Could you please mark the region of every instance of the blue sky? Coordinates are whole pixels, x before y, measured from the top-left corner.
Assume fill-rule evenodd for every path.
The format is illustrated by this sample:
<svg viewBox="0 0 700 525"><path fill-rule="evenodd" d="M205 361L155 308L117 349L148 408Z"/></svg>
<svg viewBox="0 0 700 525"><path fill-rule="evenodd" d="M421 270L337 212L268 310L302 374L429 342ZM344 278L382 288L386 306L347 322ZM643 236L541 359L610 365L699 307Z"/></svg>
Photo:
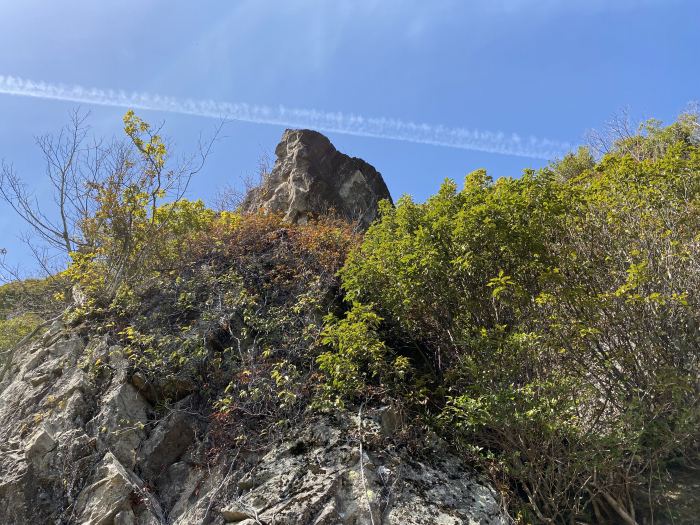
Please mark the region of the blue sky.
<svg viewBox="0 0 700 525"><path fill-rule="evenodd" d="M582 142L587 129L598 128L615 113L627 107L634 116L672 120L689 102L700 99L700 2L676 0L309 0L265 1L261 0L177 2L169 1L0 1L0 75L52 83L141 92L175 97L310 109L489 132L575 144ZM543 166L546 160L336 133L327 133L339 150L368 160L382 172L394 197L408 192L421 200L435 191L446 176L458 180L475 168L486 167L493 176L517 176L523 168ZM0 94L0 152L43 197L42 168L32 136L60 129L74 103ZM231 121L208 162L191 187L190 197L212 199L218 188L253 171L261 152L272 152L285 126ZM192 150L200 132L209 132L215 124L212 119L153 111L140 111L148 121L163 122L179 153ZM8 261L29 265L29 259L15 237L23 228L6 207L0 207L0 246L8 248ZM122 108L82 106L92 111L91 123L97 134L120 133Z"/></svg>

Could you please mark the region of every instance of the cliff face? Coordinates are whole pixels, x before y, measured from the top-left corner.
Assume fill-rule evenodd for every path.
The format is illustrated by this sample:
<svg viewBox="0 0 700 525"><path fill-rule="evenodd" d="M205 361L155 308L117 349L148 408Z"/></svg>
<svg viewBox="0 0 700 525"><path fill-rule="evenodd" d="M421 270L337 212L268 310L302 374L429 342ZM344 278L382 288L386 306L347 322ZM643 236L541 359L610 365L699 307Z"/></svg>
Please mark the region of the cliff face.
<svg viewBox="0 0 700 525"><path fill-rule="evenodd" d="M265 430L266 438L241 444L231 426L217 426L211 400L199 391L212 387L216 373L222 385L244 379L247 365L239 355L263 351L246 341L243 317L227 312L226 341L207 347L200 364L199 384L184 372L160 370L161 376L143 373L115 332L89 316L77 317L68 312L14 350L0 375L0 524L220 524L224 523L261 524L496 524L505 522L496 493L434 435L425 434L412 446L397 438L398 428L412 428L397 409L379 406L341 410L329 415L298 408ZM287 131L278 147L278 161L265 186L251 192L246 209L281 211L290 222L302 223L309 217L331 209L365 228L377 214L377 200L390 197L380 175L365 162L338 153L323 135L310 131ZM247 262L251 268L277 268L270 261L303 253L289 249L290 226L286 225L268 239L259 240L261 257ZM136 301L143 330L156 332L155 319L173 319L162 288ZM274 307L292 306L298 283L292 278L283 292L268 289ZM195 341L222 328L212 319L223 314L217 310L216 316L200 317ZM325 280L308 281L322 287L317 297L329 297L335 271ZM239 345L226 365L219 356L234 339ZM251 256L247 248L222 257L224 262ZM211 276L215 266L211 259L195 271ZM283 360L288 347L281 342L277 350ZM231 289L237 281L214 281Z"/></svg>
<svg viewBox="0 0 700 525"><path fill-rule="evenodd" d="M372 523L417 524L504 523L496 494L484 481L444 448L437 436L427 437L419 454L398 447L391 441L398 416L389 408L367 410L364 414L343 412L330 416L308 416L300 426L287 430L271 447L255 452L238 450L210 432L208 422L195 413L187 396L162 413L136 388L140 381L129 374L129 365L120 347L112 346L83 327L70 327L57 320L41 337L15 352L0 389L0 523L177 524L223 523L354 524ZM86 355L99 356L102 367L99 375L80 369ZM220 450L216 457L211 454L212 447Z"/></svg>

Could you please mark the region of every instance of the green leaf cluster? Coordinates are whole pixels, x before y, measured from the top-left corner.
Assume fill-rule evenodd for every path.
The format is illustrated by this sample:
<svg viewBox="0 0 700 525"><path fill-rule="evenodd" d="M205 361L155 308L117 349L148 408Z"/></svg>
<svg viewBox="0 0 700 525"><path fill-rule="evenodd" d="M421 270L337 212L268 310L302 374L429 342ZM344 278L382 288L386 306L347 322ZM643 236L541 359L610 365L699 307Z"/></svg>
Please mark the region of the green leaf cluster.
<svg viewBox="0 0 700 525"><path fill-rule="evenodd" d="M630 511L651 501L648 487L663 485L665 468L696 452L699 421L700 293L700 136L697 118L686 114L668 128L650 120L636 135L619 140L598 160L585 147L539 171L526 170L521 177L493 180L481 169L468 175L461 190L449 180L423 204L404 196L394 208L384 203L380 220L371 227L360 246L350 254L340 274L347 298L354 304L344 321L330 320L324 335L332 350L320 361L330 389L345 399L358 399L376 389L378 375L399 357L406 358L413 386L382 383L396 398L405 399L405 392L429 386L428 403L411 405L496 476L525 521L619 520L617 507Z"/></svg>

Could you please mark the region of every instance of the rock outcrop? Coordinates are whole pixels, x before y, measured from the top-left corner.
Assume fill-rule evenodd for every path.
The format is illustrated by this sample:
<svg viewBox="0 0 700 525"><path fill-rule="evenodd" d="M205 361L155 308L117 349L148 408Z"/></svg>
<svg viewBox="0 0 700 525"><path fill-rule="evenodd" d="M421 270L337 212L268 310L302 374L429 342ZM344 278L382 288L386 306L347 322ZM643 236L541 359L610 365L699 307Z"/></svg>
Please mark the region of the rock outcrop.
<svg viewBox="0 0 700 525"><path fill-rule="evenodd" d="M165 413L151 402L134 386L121 347L107 346L102 337L93 336L83 327L69 327L57 321L44 336L16 350L0 382L0 523L21 525L38 523L107 525L170 524L306 524L310 525L361 524L429 525L434 524L505 524L496 493L484 481L441 445L437 436L425 442L419 455L392 441L396 418L385 410L367 410L360 421L358 413L340 412L332 416L308 416L303 425L292 428L264 450L241 452L231 445L214 458L208 452L213 439L205 419L193 415L190 396L170 405ZM92 360L99 354L100 366L87 369L83 364L88 354Z"/></svg>
<svg viewBox="0 0 700 525"><path fill-rule="evenodd" d="M303 223L313 216L330 212L350 221L357 221L361 228L366 229L376 217L378 202L384 199L391 201L391 196L381 176L374 167L360 159L350 157L338 151L324 135L312 130L286 130L275 151L277 158L271 173L266 175L261 185L248 194L242 206L243 211L265 210L280 213L290 222Z"/></svg>

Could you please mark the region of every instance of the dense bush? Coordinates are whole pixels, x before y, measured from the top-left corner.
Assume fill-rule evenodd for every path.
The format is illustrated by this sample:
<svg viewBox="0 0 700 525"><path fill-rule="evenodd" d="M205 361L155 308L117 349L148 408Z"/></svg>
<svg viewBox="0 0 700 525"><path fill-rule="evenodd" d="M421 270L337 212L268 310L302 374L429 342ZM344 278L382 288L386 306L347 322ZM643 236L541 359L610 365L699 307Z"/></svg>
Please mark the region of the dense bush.
<svg viewBox="0 0 700 525"><path fill-rule="evenodd" d="M29 279L22 281L14 281L0 286L0 365L4 366L14 347L37 327L47 320L53 318L66 307L67 281L58 277L43 279Z"/></svg>
<svg viewBox="0 0 700 525"><path fill-rule="evenodd" d="M32 313L23 314L7 319L0 319L0 365L4 365L6 360L6 355L9 355L14 346L20 342L25 337L31 333L41 322L41 318Z"/></svg>
<svg viewBox="0 0 700 525"><path fill-rule="evenodd" d="M6 320L26 314L34 314L40 317L47 318L57 313L65 304L62 299L70 283L63 279L55 277L47 279L28 279L20 281L13 281L0 286L0 319Z"/></svg>
<svg viewBox="0 0 700 525"><path fill-rule="evenodd" d="M597 162L585 149L538 172L527 171L518 179L491 180L482 170L469 175L461 191L449 180L434 197L421 205L404 196L395 209L385 205L380 222L372 226L341 272L345 293L355 304L347 317L357 341L369 340L371 351L363 353L342 340L346 326L337 320L327 328L326 339L336 347L320 359L330 383L347 396L394 395L419 410L474 459L484 464L511 496L513 507L523 521L560 522L633 520L635 508L659 506L653 487L661 487L668 467L697 453L699 416L700 294L700 148L697 119L686 115L667 129L652 121L636 136L621 140ZM400 357L409 358L410 382L395 388L386 373ZM329 370L330 361L343 364Z"/></svg>

